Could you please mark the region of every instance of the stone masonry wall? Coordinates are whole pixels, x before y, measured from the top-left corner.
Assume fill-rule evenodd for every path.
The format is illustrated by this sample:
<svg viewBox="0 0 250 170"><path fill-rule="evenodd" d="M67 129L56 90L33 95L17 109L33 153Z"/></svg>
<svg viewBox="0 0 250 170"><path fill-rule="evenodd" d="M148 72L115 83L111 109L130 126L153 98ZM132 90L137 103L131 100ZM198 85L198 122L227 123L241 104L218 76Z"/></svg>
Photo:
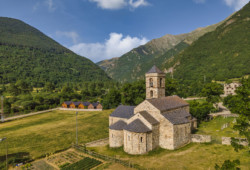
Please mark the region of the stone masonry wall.
<svg viewBox="0 0 250 170"><path fill-rule="evenodd" d="M153 93L153 98L157 98L164 97L165 95L165 74L151 73L150 74L146 74L146 99L148 99L152 98L150 92L152 89ZM151 77L153 81L153 87L150 87L150 81ZM162 79L162 83L160 87L160 78Z"/></svg>
<svg viewBox="0 0 250 170"><path fill-rule="evenodd" d="M116 117L113 117L109 116L109 126L119 121L119 120L123 120L126 124L128 119Z"/></svg>
<svg viewBox="0 0 250 170"><path fill-rule="evenodd" d="M222 137L222 144L225 145L231 145L231 137ZM236 138L239 139L239 143L240 145L247 146L248 145L248 141L244 138Z"/></svg>
<svg viewBox="0 0 250 170"><path fill-rule="evenodd" d="M123 130L115 130L109 129L109 143L110 147L120 147L122 146L124 141L123 136L124 138Z"/></svg>
<svg viewBox="0 0 250 170"><path fill-rule="evenodd" d="M180 148L180 147L185 145L186 144L190 143L191 126L191 124L189 123L185 123L187 124L174 125L174 149Z"/></svg>
<svg viewBox="0 0 250 170"><path fill-rule="evenodd" d="M209 135L193 134L191 134L191 142L198 143L206 143L211 142L211 136Z"/></svg>
<svg viewBox="0 0 250 170"><path fill-rule="evenodd" d="M152 145L149 143L152 143L152 133L137 133L131 132L124 130L124 151L130 154L144 154L148 152L150 150L152 150Z"/></svg>
<svg viewBox="0 0 250 170"><path fill-rule="evenodd" d="M174 149L173 130L173 126L169 121L165 119L166 120L162 120L160 125L159 132L159 146L165 149L169 149L172 150Z"/></svg>

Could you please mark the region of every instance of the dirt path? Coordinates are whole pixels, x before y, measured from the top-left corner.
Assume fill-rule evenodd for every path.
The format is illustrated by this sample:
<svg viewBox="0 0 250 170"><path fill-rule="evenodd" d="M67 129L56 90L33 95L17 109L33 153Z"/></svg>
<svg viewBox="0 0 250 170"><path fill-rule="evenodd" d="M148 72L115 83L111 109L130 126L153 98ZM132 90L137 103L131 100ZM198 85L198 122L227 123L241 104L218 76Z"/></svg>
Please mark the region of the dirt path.
<svg viewBox="0 0 250 170"><path fill-rule="evenodd" d="M31 116L43 113L50 112L54 110L57 110L59 108L54 108L56 109L52 109L36 112L35 112L27 114L21 115L10 117L4 119L4 123L6 121L9 121L22 118Z"/></svg>

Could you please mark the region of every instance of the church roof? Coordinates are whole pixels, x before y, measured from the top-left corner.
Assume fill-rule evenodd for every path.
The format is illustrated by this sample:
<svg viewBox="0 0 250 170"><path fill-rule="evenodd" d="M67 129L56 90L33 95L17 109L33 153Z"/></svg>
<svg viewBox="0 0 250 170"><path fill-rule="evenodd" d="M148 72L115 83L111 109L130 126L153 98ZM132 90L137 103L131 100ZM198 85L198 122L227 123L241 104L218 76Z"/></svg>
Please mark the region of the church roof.
<svg viewBox="0 0 250 170"><path fill-rule="evenodd" d="M152 131L141 121L142 120L137 119L135 120L127 125L128 126L125 126L124 130L131 131L129 132L144 133Z"/></svg>
<svg viewBox="0 0 250 170"><path fill-rule="evenodd" d="M110 126L109 125L109 129L116 130L123 130L126 125L127 125L124 121L120 120L118 121Z"/></svg>
<svg viewBox="0 0 250 170"><path fill-rule="evenodd" d="M134 115L134 110L135 106L129 106L121 105L117 107L114 112L111 113L110 116L113 117L125 118L128 119Z"/></svg>
<svg viewBox="0 0 250 170"><path fill-rule="evenodd" d="M173 124L175 125L178 124L183 124L188 123L191 121L187 118L191 116L186 110L182 109L181 110L177 110L170 113L169 113L162 114L163 116Z"/></svg>
<svg viewBox="0 0 250 170"><path fill-rule="evenodd" d="M177 96L167 96L169 97L155 98L151 99L147 99L148 103L149 102L154 106L161 111L165 111L181 107L190 105L185 101L179 97Z"/></svg>
<svg viewBox="0 0 250 170"><path fill-rule="evenodd" d="M165 73L163 72L158 68L154 65L147 73Z"/></svg>
<svg viewBox="0 0 250 170"><path fill-rule="evenodd" d="M154 125L160 123L146 111L140 111L142 112L138 112L151 124Z"/></svg>

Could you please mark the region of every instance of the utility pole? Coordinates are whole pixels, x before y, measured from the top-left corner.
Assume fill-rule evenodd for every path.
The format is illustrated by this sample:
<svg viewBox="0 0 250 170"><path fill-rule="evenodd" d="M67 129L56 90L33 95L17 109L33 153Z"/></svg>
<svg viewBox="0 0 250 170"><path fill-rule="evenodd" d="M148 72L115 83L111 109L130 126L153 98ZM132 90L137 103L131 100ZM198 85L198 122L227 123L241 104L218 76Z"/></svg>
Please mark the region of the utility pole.
<svg viewBox="0 0 250 170"><path fill-rule="evenodd" d="M76 144L78 147L78 133L77 120L77 116L78 112L76 112Z"/></svg>
<svg viewBox="0 0 250 170"><path fill-rule="evenodd" d="M1 121L4 122L4 103L3 105L4 98L5 97L1 96Z"/></svg>

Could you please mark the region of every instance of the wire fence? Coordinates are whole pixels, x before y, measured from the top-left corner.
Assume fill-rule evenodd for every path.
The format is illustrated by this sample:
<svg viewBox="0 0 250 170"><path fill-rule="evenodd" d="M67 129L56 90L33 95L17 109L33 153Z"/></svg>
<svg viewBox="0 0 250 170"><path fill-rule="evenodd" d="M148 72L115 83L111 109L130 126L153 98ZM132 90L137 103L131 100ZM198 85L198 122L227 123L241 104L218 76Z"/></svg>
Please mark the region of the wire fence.
<svg viewBox="0 0 250 170"><path fill-rule="evenodd" d="M73 145L74 148L87 154L100 159L106 161L110 161L116 163L118 163L126 167L133 168L141 170L143 170L146 168L143 168L139 165L138 164L134 164L129 161L122 160L115 157L107 156L108 155L103 155L99 153L92 151L89 150L85 147L87 146Z"/></svg>

